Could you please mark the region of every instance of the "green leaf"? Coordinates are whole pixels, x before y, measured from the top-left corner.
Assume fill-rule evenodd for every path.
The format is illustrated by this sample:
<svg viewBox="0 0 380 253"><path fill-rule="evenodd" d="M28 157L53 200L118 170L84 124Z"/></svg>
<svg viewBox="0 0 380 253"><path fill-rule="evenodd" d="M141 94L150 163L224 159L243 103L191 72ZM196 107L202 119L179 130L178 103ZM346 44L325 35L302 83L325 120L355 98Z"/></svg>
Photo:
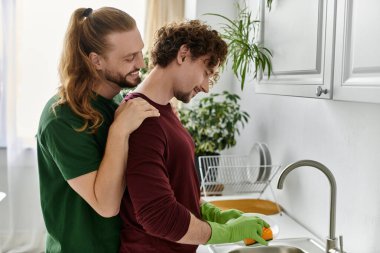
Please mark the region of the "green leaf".
<svg viewBox="0 0 380 253"><path fill-rule="evenodd" d="M200 99L197 104L193 104L193 106L180 110L179 114L183 125L191 135L195 143L196 150L196 154L214 153L219 152L227 148L233 147L236 143L236 134L239 135L241 130L248 121L249 116L248 113L240 109L240 97L236 94L231 93L227 91L222 91L224 92L210 94L210 96Z"/></svg>
<svg viewBox="0 0 380 253"><path fill-rule="evenodd" d="M242 7L237 3L236 6L238 13L236 20L233 20L217 13L207 13L204 15L210 15L218 17L222 19L222 37L228 42L228 56L226 62L232 62L232 69L233 73L240 81L241 89L244 90L244 85L249 75L253 73L253 78L257 78L257 72L261 70L264 71L267 69L269 78L272 71L272 65L271 60L272 54L269 49L260 44L260 48L255 42L256 31L260 22L261 21L253 19L252 12L246 6ZM271 6L271 0L269 6Z"/></svg>

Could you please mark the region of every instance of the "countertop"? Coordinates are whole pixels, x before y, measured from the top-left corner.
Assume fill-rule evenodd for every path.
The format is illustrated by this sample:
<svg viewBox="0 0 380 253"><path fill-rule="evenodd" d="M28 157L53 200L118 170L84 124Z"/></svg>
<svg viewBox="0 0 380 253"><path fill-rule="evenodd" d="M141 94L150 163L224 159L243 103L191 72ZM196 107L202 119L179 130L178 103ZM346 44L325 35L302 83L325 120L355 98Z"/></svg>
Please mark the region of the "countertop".
<svg viewBox="0 0 380 253"><path fill-rule="evenodd" d="M284 212L280 214L270 215L270 217L279 227L279 233L276 239L293 238L307 237L310 238L314 239L320 243L320 239L317 238L305 228L298 223ZM211 252L209 248L209 246L201 245L198 248L197 253L209 253ZM231 249L231 245L230 243L228 247L230 251ZM218 247L219 249L223 249L223 247ZM211 199L207 199L207 201L213 200ZM223 250L220 251L223 252Z"/></svg>

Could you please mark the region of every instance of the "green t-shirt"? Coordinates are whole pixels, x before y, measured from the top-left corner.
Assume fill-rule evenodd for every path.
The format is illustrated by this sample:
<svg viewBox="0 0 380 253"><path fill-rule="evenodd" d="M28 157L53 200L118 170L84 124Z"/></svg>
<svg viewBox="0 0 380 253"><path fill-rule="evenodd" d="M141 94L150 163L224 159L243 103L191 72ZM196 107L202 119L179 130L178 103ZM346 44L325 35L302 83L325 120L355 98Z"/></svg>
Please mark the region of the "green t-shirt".
<svg viewBox="0 0 380 253"><path fill-rule="evenodd" d="M89 173L98 169L104 153L109 128L114 118L114 113L117 107L116 103L98 95L91 105L103 115L104 121L96 134L90 134L86 131L80 132L74 130L83 126L83 120L74 113L67 104L55 107L55 115L50 107L57 100L57 96L50 99L42 113L37 135L37 144L40 186L41 206L48 234L46 242L46 253L62 252L75 253L98 253L118 252L119 247L120 222L119 217L104 218L97 214L68 184L67 180Z"/></svg>

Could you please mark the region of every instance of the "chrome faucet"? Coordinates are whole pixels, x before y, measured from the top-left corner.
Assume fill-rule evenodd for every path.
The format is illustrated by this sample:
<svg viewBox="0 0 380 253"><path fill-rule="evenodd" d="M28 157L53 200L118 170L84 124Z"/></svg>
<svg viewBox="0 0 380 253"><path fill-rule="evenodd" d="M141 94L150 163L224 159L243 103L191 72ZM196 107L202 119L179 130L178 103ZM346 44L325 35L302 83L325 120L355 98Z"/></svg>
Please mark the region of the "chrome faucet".
<svg viewBox="0 0 380 253"><path fill-rule="evenodd" d="M326 252L328 253L335 252L339 252L337 246L337 240L335 236L336 212L336 182L334 177L330 170L325 166L317 161L309 160L302 160L291 164L286 167L282 172L279 178L277 188L282 190L284 181L287 175L293 170L299 167L307 166L309 167L313 167L321 171L325 174L328 179L330 183L331 194L330 201L330 213L329 236L326 245ZM342 239L340 239L342 245Z"/></svg>

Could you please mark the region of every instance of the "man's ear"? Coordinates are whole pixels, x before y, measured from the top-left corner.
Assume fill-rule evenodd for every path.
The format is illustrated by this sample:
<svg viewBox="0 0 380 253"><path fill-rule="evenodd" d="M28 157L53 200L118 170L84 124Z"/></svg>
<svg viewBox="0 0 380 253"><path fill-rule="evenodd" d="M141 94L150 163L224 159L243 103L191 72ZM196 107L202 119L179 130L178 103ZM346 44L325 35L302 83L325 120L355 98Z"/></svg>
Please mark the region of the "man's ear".
<svg viewBox="0 0 380 253"><path fill-rule="evenodd" d="M102 70L102 60L101 56L100 56L96 53L92 52L89 54L89 58L91 62L94 66L96 69L97 70Z"/></svg>
<svg viewBox="0 0 380 253"><path fill-rule="evenodd" d="M186 44L183 44L180 48L177 54L177 60L178 64L182 64L186 59L187 58L190 56L190 51Z"/></svg>

